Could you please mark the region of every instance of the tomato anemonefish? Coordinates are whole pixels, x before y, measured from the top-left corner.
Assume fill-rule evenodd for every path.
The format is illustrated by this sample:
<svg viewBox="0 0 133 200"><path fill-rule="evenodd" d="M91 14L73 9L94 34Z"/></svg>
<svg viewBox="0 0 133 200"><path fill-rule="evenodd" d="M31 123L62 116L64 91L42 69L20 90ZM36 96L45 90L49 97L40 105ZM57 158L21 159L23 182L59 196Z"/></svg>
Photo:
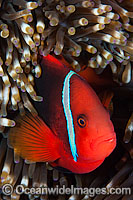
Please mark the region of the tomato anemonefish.
<svg viewBox="0 0 133 200"><path fill-rule="evenodd" d="M40 103L35 103L34 105L39 111L39 116L34 116L29 113L17 120L16 127L10 130L8 140L10 145L14 148L16 153L25 159L36 162L49 162L54 167L61 167L75 173L87 173L97 168L114 149L116 145L116 137L113 126L108 113L101 103L98 97L86 81L76 73L65 66L52 56L48 55L47 57L43 57L41 61L41 65L43 69L42 77L37 80L35 84L38 91L44 99L44 101Z"/></svg>

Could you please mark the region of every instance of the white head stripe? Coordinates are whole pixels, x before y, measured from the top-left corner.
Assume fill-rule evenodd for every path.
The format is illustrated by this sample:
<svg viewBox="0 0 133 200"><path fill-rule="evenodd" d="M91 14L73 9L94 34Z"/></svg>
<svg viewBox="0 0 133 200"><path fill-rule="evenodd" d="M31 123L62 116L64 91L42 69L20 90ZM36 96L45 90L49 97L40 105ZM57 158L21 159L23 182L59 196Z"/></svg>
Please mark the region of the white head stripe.
<svg viewBox="0 0 133 200"><path fill-rule="evenodd" d="M74 158L74 161L77 161L77 150L75 140L75 135L73 119L71 108L70 101L70 80L71 76L75 74L78 75L75 72L71 71L70 71L65 78L63 86L62 97L62 102L65 115L67 123L67 127L69 142L73 158Z"/></svg>

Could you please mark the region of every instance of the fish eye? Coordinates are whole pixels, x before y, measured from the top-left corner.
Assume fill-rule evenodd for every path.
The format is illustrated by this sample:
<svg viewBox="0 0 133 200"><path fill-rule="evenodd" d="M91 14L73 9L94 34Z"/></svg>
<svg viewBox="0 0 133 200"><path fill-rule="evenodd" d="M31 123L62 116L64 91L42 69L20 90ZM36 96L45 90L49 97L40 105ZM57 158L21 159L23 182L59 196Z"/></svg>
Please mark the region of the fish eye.
<svg viewBox="0 0 133 200"><path fill-rule="evenodd" d="M80 127L83 128L86 126L86 121L85 117L84 117L80 115L77 119L77 122Z"/></svg>

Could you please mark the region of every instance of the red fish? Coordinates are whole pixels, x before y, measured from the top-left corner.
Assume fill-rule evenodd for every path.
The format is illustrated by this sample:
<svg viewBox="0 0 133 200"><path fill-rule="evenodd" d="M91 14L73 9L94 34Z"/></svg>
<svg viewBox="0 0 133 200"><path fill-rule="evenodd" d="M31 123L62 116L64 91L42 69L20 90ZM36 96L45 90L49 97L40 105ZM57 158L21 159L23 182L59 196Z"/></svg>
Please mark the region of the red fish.
<svg viewBox="0 0 133 200"><path fill-rule="evenodd" d="M36 81L36 86L44 100L42 103L36 103L35 106L39 111L39 116L34 117L30 113L25 116L18 119L16 127L11 130L9 136L9 143L15 150L15 152L23 158L31 161L40 162L49 162L54 167L61 167L75 173L87 173L97 168L114 149L116 145L116 137L113 126L108 113L93 90L85 80L73 71L67 68L51 55L42 58L41 65L43 68L43 73L41 78Z"/></svg>

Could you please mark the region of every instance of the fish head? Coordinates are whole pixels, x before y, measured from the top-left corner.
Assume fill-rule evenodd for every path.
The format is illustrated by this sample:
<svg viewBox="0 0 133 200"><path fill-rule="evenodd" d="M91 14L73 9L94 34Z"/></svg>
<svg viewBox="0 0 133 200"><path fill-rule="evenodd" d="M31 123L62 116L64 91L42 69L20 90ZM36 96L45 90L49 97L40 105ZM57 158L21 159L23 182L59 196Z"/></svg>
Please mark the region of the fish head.
<svg viewBox="0 0 133 200"><path fill-rule="evenodd" d="M76 76L73 76L71 80L71 107L73 115L73 120L75 132L75 138L78 157L78 161L83 160L93 161L96 160L104 160L114 149L116 145L116 134L115 134L113 125L110 119L109 113L108 112L103 106L99 99L93 90L85 80L80 77Z"/></svg>

